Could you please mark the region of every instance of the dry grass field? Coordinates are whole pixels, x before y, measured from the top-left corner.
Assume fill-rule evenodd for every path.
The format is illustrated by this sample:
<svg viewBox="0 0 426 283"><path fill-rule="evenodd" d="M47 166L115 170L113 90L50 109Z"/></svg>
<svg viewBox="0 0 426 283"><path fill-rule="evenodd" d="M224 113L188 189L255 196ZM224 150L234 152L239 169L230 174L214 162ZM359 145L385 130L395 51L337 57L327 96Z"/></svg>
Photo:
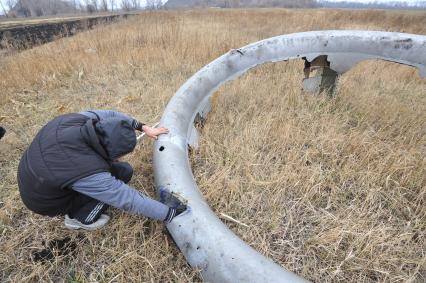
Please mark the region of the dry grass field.
<svg viewBox="0 0 426 283"><path fill-rule="evenodd" d="M232 230L253 247L288 269L314 282L424 282L426 278L426 80L421 80L414 69L396 64L373 61L361 63L341 78L335 99L305 95L301 90L303 61L292 61L262 66L220 89L213 99L213 109L201 133L200 149L191 153L194 174L205 197L216 212L229 215L250 226L227 223ZM116 109L130 114L147 123L158 121L167 102L180 85L201 67L227 51L267 37L295 32L328 29L359 29L393 31L426 34L426 12L411 12L308 10L208 10L169 12L150 12L113 25L104 26L19 53L14 53L0 59L0 123L9 130L0 144L0 282L197 282L203 280L198 272L191 269L166 233L163 224L112 209L112 221L105 229L93 232L78 232L65 230L62 218L47 218L33 214L23 206L17 190L16 171L20 156L40 128L50 119L63 113L94 108ZM127 159L135 166L136 175L131 184L137 189L154 196L151 156L152 141L145 140ZM50 244L53 248L53 259L37 262L36 255ZM51 241L67 237L71 239L66 253Z"/></svg>

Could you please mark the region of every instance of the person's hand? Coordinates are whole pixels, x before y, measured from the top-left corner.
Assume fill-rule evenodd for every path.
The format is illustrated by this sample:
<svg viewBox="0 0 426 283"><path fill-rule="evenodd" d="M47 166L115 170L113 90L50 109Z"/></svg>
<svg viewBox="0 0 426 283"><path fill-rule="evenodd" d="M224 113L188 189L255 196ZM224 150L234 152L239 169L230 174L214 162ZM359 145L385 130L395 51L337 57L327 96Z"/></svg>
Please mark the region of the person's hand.
<svg viewBox="0 0 426 283"><path fill-rule="evenodd" d="M159 201L168 206L172 208L179 209L179 210L184 209L180 212L183 212L186 208L186 203L187 201L182 198L182 197L175 193L170 191L168 188L164 187L160 187L157 192L158 192L159 196Z"/></svg>
<svg viewBox="0 0 426 283"><path fill-rule="evenodd" d="M170 131L168 129L163 127L157 128L153 128L146 125L145 124L142 128L142 129L148 137L155 139L158 139L158 136L162 134L166 134Z"/></svg>
<svg viewBox="0 0 426 283"><path fill-rule="evenodd" d="M169 206L169 211L167 216L164 220L165 222L170 223L173 218L183 213L189 209L187 205L187 201L183 199L178 195L172 192L168 189L164 187L160 187L158 191L159 193L159 201L168 206Z"/></svg>

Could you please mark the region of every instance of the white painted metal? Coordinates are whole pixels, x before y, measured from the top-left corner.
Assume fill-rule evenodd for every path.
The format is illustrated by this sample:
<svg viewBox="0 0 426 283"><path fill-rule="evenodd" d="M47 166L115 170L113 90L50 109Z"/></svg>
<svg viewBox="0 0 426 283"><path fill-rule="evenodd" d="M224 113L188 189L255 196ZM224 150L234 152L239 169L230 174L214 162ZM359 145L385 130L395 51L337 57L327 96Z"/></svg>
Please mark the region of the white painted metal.
<svg viewBox="0 0 426 283"><path fill-rule="evenodd" d="M305 57L310 61L321 55L327 55L332 69L341 74L360 61L367 59L381 59L417 67L421 76L426 77L426 37L412 34L366 31L316 31L279 36L254 43L237 50L232 50L204 67L186 82L171 99L160 122L160 126L169 128L169 134L160 136L154 146L154 166L156 187L166 187L189 201L190 211L174 219L167 227L182 252L191 266L200 269L204 280L211 282L303 282L304 280L263 256L247 245L229 230L211 210L199 191L193 177L188 157L188 143L196 144L193 123L195 117L199 111L204 118L208 108L208 97L220 86L227 81L235 78L257 65L269 62L276 62Z"/></svg>

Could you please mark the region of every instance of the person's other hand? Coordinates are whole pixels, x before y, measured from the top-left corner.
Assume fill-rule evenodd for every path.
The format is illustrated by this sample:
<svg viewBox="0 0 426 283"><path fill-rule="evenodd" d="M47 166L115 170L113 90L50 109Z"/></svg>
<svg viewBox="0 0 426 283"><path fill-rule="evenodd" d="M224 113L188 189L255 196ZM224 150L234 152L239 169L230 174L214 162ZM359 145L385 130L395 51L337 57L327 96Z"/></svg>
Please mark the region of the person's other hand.
<svg viewBox="0 0 426 283"><path fill-rule="evenodd" d="M165 222L170 223L174 217L178 216L182 214L190 209L187 205L187 201L182 198L177 194L164 187L160 187L158 191L159 195L159 201L168 206L169 206L169 211L167 215L166 219L164 219Z"/></svg>
<svg viewBox="0 0 426 283"><path fill-rule="evenodd" d="M145 124L142 128L142 129L148 137L155 139L158 139L158 136L162 134L166 134L170 132L169 131L168 129L163 127L157 128L153 128L146 125Z"/></svg>
<svg viewBox="0 0 426 283"><path fill-rule="evenodd" d="M158 190L159 196L159 201L168 206L174 208L178 209L176 208L183 209L182 213L186 208L186 200L185 200L177 194L173 192L171 192L168 188L164 187L160 187Z"/></svg>

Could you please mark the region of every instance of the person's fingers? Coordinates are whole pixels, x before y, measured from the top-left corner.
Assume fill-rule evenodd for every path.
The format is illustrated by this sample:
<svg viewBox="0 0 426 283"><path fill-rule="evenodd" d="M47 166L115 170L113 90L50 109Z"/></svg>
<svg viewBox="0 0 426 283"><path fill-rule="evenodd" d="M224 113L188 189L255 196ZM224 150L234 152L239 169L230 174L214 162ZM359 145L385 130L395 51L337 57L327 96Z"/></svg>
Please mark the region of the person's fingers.
<svg viewBox="0 0 426 283"><path fill-rule="evenodd" d="M163 128L159 128L157 132L159 134L165 134L169 132L167 129Z"/></svg>
<svg viewBox="0 0 426 283"><path fill-rule="evenodd" d="M156 134L150 134L148 135L147 133L147 136L153 139L157 139L158 138Z"/></svg>

